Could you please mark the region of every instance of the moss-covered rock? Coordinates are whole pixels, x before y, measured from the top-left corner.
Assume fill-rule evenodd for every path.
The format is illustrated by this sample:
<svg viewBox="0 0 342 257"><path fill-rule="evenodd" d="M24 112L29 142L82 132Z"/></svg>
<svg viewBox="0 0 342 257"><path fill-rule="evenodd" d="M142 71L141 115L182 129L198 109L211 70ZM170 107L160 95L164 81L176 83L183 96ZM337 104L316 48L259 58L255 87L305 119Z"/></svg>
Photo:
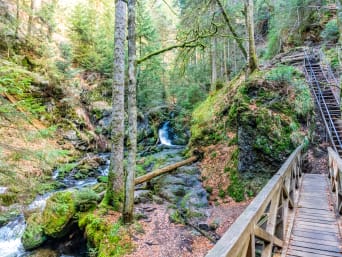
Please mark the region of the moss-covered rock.
<svg viewBox="0 0 342 257"><path fill-rule="evenodd" d="M44 233L49 236L56 238L60 238L64 236L68 233L73 222L73 218L76 213L75 201L74 201L72 192L67 191L65 192L58 192L51 197L47 201L46 206L43 212L42 221L42 225Z"/></svg>
<svg viewBox="0 0 342 257"><path fill-rule="evenodd" d="M313 110L313 103L309 89L301 73L293 67L280 65L271 69L253 73L246 80L243 75L239 76L224 87L208 97L200 106L194 110L191 131L191 145L195 147L221 143L229 145L236 144L238 148L238 155L237 162L229 169L239 171L245 178L252 179L262 176L268 177L278 170L279 166L297 146L302 143L306 135L305 129L310 121L310 115ZM238 192L239 198L242 194Z"/></svg>
<svg viewBox="0 0 342 257"><path fill-rule="evenodd" d="M44 234L42 224L42 217L40 213L33 213L26 221L27 225L25 229L24 233L21 239L23 245L26 250L30 250L38 247L44 243L47 238Z"/></svg>
<svg viewBox="0 0 342 257"><path fill-rule="evenodd" d="M119 214L114 212L110 212L106 215L102 215L98 213L85 213L80 215L80 218L78 223L80 228L85 230L85 234L87 238L88 244L89 247L96 249L97 253L97 256L102 257L112 256L115 257L123 256L128 253L132 250L132 246L130 238L125 230L123 229L121 224L118 220Z"/></svg>
<svg viewBox="0 0 342 257"><path fill-rule="evenodd" d="M75 204L78 211L80 211L84 212L95 207L96 207L97 203L100 199L100 198L93 190L85 188L75 192Z"/></svg>

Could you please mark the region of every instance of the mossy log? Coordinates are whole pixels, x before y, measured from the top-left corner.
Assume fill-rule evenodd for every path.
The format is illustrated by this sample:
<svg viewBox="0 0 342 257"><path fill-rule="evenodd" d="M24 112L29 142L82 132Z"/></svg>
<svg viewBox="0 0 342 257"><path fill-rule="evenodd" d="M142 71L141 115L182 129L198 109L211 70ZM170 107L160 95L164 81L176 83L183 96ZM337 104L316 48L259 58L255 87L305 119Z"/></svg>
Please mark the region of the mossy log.
<svg viewBox="0 0 342 257"><path fill-rule="evenodd" d="M165 173L171 172L172 171L180 167L191 163L194 162L199 159L199 156L193 156L187 159L176 163L165 167L160 169L158 169L147 174L139 177L135 179L135 185L137 185L148 181L155 177L156 177Z"/></svg>

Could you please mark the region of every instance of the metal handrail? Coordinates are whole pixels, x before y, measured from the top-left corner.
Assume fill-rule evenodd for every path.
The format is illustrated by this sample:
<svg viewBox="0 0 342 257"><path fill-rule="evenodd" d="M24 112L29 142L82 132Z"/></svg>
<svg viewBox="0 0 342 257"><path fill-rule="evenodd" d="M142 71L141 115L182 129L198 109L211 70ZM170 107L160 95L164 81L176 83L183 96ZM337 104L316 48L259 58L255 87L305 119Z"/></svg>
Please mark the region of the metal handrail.
<svg viewBox="0 0 342 257"><path fill-rule="evenodd" d="M320 49L319 51L320 59L323 63L323 64L327 69L328 77L332 79L337 84L335 85L339 85L339 81L336 78L334 74L331 69L330 65L326 59L326 58L322 50Z"/></svg>
<svg viewBox="0 0 342 257"><path fill-rule="evenodd" d="M320 48L319 53L320 59L323 65L320 64L320 67L322 71L322 73L326 81L327 81L329 85L330 83L331 85L330 80L333 80L335 83L335 87L339 89L340 90L339 84L339 80L337 80L334 74L331 69L330 65L325 56L322 50ZM334 90L333 92L334 96L338 104L340 104L340 99L334 94ZM325 67L326 69L326 70L324 69Z"/></svg>
<svg viewBox="0 0 342 257"><path fill-rule="evenodd" d="M337 148L335 142L332 137L332 133L330 132L334 132L335 135L339 145L339 147L342 151L342 143L339 134L338 134L334 123L331 116L323 95L320 84L317 79L312 67L309 57L305 50L304 51L304 56L305 54L304 63L304 68L307 75L309 81L311 85L313 85L311 77L313 77L315 83L318 90L319 96L314 89L314 95L321 112L321 114L327 128L330 139L335 151L337 152ZM327 122L324 116L320 100L322 100L323 104L328 116L328 120L329 124L327 124ZM306 65L307 65L307 63L310 68L310 77Z"/></svg>

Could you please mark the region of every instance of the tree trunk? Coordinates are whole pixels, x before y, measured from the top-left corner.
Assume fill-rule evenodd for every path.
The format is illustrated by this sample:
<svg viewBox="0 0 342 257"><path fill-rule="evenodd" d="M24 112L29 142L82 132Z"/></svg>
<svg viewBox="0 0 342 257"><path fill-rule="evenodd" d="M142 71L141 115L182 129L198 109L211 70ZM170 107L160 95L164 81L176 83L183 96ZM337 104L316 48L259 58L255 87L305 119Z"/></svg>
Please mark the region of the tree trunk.
<svg viewBox="0 0 342 257"><path fill-rule="evenodd" d="M232 26L228 15L224 8L224 7L221 1L220 0L216 0L216 1L219 6L225 21L226 21L227 24L230 31L233 35L234 39L236 42L242 53L245 58L247 58L247 53L245 48L243 45L243 41L241 37L239 37L235 30Z"/></svg>
<svg viewBox="0 0 342 257"><path fill-rule="evenodd" d="M18 38L19 29L20 21L20 0L16 0L16 19L15 34L15 38Z"/></svg>
<svg viewBox="0 0 342 257"><path fill-rule="evenodd" d="M135 12L136 0L128 0L128 95L127 99L128 103L129 136L128 151L127 175L126 179L125 188L125 202L124 206L123 219L125 223L131 223L133 219L134 195L134 182L136 166L137 138L137 114L136 91L136 75L135 71L136 51L135 19Z"/></svg>
<svg viewBox="0 0 342 257"><path fill-rule="evenodd" d="M254 20L253 15L254 11L253 0L246 0L245 4L246 14L246 24L248 39L248 69L250 73L251 73L258 68L257 58L255 45L254 34Z"/></svg>
<svg viewBox="0 0 342 257"><path fill-rule="evenodd" d="M211 40L211 53L210 51L211 59L211 90L209 91L213 92L216 91L217 72L216 57L216 47L217 41L215 37L214 36Z"/></svg>
<svg viewBox="0 0 342 257"><path fill-rule="evenodd" d="M123 199L124 179L123 163L124 153L124 92L125 70L125 50L126 28L126 4L124 0L116 0L115 7L115 22L114 55L114 65L112 92L112 111L111 146L111 156L108 179L108 185L106 198L109 204L119 209L120 203Z"/></svg>
<svg viewBox="0 0 342 257"><path fill-rule="evenodd" d="M30 36L31 36L32 32L33 20L35 8L35 1L37 0L31 0L30 5L29 15L28 20L27 35Z"/></svg>

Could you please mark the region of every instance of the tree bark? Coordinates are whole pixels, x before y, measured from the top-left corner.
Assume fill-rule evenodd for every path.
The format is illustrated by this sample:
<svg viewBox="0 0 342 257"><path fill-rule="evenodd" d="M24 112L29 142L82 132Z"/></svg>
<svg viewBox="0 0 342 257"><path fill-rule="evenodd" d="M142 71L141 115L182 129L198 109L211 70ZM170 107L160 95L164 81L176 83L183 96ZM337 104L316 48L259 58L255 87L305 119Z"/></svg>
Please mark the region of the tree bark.
<svg viewBox="0 0 342 257"><path fill-rule="evenodd" d="M197 156L193 156L187 159L176 163L154 171L147 174L139 177L135 179L135 185L137 185L148 181L155 177L156 177L165 173L170 172L180 167L191 163L195 161L200 157Z"/></svg>
<svg viewBox="0 0 342 257"><path fill-rule="evenodd" d="M235 40L243 55L247 60L247 52L244 46L243 45L243 39L240 37L238 35L235 30L232 26L228 15L224 8L221 1L220 0L216 0L216 1L219 6L225 21L226 21L227 24L230 31L233 35L234 39Z"/></svg>
<svg viewBox="0 0 342 257"><path fill-rule="evenodd" d="M15 34L15 38L18 38L19 29L20 21L20 0L16 0L16 19Z"/></svg>
<svg viewBox="0 0 342 257"><path fill-rule="evenodd" d="M31 0L30 5L29 15L28 19L28 23L27 32L28 36L31 36L32 32L33 20L35 9L35 3L36 5L35 1L37 0Z"/></svg>
<svg viewBox="0 0 342 257"><path fill-rule="evenodd" d="M109 204L118 209L120 208L120 203L123 199L124 179L123 163L124 155L124 92L125 70L125 50L126 28L126 4L124 0L116 0L115 7L115 16L114 61L114 65L112 92L112 115L111 138L111 156L108 179L107 197L108 204Z"/></svg>
<svg viewBox="0 0 342 257"><path fill-rule="evenodd" d="M256 52L254 34L254 17L253 19L254 7L253 0L246 0L245 4L246 14L246 25L248 37L248 68L250 73L251 73L257 69L258 69L257 55Z"/></svg>
<svg viewBox="0 0 342 257"><path fill-rule="evenodd" d="M135 12L136 0L128 0L128 95L127 99L128 103L128 116L129 132L128 153L127 173L125 185L125 202L124 206L123 219L125 223L131 223L133 219L134 195L134 182L136 166L137 138L137 113L136 90L136 74L135 70L136 60L136 45L135 22Z"/></svg>
<svg viewBox="0 0 342 257"><path fill-rule="evenodd" d="M214 36L211 40L211 54L210 52L211 58L211 92L217 91L216 90L217 72L216 57L216 47L217 41L215 37Z"/></svg>

